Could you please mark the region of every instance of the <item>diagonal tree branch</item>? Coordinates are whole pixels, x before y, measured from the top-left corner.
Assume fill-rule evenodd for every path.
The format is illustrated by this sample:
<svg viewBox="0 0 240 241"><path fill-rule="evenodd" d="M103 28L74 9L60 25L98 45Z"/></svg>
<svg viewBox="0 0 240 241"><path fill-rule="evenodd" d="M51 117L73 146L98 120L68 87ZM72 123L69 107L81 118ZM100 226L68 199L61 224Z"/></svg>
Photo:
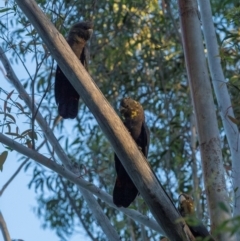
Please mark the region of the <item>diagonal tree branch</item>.
<svg viewBox="0 0 240 241"><path fill-rule="evenodd" d="M76 204L74 199L71 196L68 190L67 191L67 186L62 179L61 175L60 177L61 177L60 179L63 186L63 187L65 194L69 200L70 203L72 207L79 219L86 232L91 239L95 241L96 240L93 235L87 227L79 211L79 209Z"/></svg>
<svg viewBox="0 0 240 241"><path fill-rule="evenodd" d="M113 147L117 155L143 197L150 209L153 215L166 234L170 239L179 241L186 238L186 234L182 228L184 221L175 222L181 220L181 216L176 209L171 200L156 178L146 160L139 150L128 132L122 122L102 94L98 88L72 51L62 35L60 35L51 22L46 17L37 5L35 1L29 0L15 0L19 6L26 15L44 41L52 55L57 61L60 67L73 86L81 96L83 100L95 117L101 128Z"/></svg>
<svg viewBox="0 0 240 241"><path fill-rule="evenodd" d="M105 202L110 206L116 209L121 211L128 216L134 220L142 224L163 234L164 232L155 220L149 218L134 210L130 209L122 208L118 208L112 201L112 196L111 196L95 186L95 185L82 179L77 175L73 173L67 169L63 166L58 164L50 159L35 151L22 145L0 133L0 142L10 147L16 151L32 159L57 173L63 177L76 184L89 191Z"/></svg>

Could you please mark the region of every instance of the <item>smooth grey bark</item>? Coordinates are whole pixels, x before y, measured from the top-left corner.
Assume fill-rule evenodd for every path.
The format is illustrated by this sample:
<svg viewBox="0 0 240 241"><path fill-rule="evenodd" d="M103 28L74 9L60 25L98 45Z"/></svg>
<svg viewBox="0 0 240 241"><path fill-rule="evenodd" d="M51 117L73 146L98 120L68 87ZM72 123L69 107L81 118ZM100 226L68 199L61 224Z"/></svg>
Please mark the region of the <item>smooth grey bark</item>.
<svg viewBox="0 0 240 241"><path fill-rule="evenodd" d="M239 131L237 125L230 120L228 116L235 118L230 97L228 91L227 86L221 65L220 53L214 26L212 19L212 14L210 2L209 0L200 0L199 3L204 36L206 43L207 51L207 55L211 77L219 108L224 128L230 149L231 153L232 161L232 172L233 188L234 192L235 200L233 207L233 213L235 217L240 215L240 153L240 148Z"/></svg>
<svg viewBox="0 0 240 241"><path fill-rule="evenodd" d="M83 196L85 201L87 202L88 206L93 214L98 224L102 229L106 236L108 237L109 241L114 240L121 240L121 239L118 235L117 231L115 229L111 224L110 221L102 209L93 195L87 190L78 185L78 187L80 191Z"/></svg>
<svg viewBox="0 0 240 241"><path fill-rule="evenodd" d="M63 37L46 17L37 5L35 1L29 0L15 0L42 38L52 55L56 60L62 70L95 117L104 133L112 145L114 150L120 159L123 165L134 182L151 211L153 215L168 237L173 241L179 241L186 238L186 233L182 230L183 221L175 222L180 219L180 215L171 201L169 197L159 183L143 155L138 149L122 122L111 107L89 75L83 67ZM188 236L191 236L190 231Z"/></svg>
<svg viewBox="0 0 240 241"><path fill-rule="evenodd" d="M196 144L197 140L196 131L196 125L195 116L192 112L190 119L191 118L190 122L191 124L191 138L190 136L191 143L192 161L192 167L191 165L192 170L193 188L193 199L196 200L200 200L200 190L198 172L197 162L196 153ZM200 204L201 203L197 201L196 204L196 209L197 217L201 220L203 215L202 214L202 210Z"/></svg>
<svg viewBox="0 0 240 241"><path fill-rule="evenodd" d="M0 210L0 229L1 229L4 241L11 241L10 235L8 231L6 223L2 214Z"/></svg>
<svg viewBox="0 0 240 241"><path fill-rule="evenodd" d="M216 112L213 100L212 91L204 52L203 41L201 32L199 14L196 0L178 0L182 35L184 52L187 71L196 118L199 141L201 154L201 158L203 171L205 188L207 197L212 229L213 231L221 224L225 221L231 219L229 201L226 186L222 158L221 146L217 122ZM218 241L235 240L235 237L230 237L229 233L220 233L217 237ZM220 208L220 204L223 204L229 212L224 211Z"/></svg>
<svg viewBox="0 0 240 241"><path fill-rule="evenodd" d="M68 199L70 203L70 204L77 215L81 223L90 239L92 239L94 241L97 239L94 237L94 233L93 233L89 230L89 226L88 228L85 221L83 216L82 218L78 205L77 207L75 200L71 197L71 193L67 190L67 184L65 183L64 182L62 178L60 178L61 182L62 183L65 194Z"/></svg>

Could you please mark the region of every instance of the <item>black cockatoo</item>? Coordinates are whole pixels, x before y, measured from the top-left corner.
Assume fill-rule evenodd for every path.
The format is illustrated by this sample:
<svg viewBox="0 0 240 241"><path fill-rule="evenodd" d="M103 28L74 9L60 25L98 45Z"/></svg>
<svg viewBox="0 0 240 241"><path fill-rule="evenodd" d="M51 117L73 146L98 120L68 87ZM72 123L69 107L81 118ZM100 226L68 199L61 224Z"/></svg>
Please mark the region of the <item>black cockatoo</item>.
<svg viewBox="0 0 240 241"><path fill-rule="evenodd" d="M214 241L207 229L202 223L201 221L196 218L194 203L194 202L191 196L187 194L183 193L179 195L179 204L178 209L180 213L184 218L190 229L195 238L199 238L210 241Z"/></svg>
<svg viewBox="0 0 240 241"><path fill-rule="evenodd" d="M132 137L145 157L147 157L149 145L149 136L150 136L148 128L145 122L144 110L140 103L130 98L125 98L121 101L120 108L120 112L123 119L124 124L130 133ZM133 202L137 195L138 191L116 154L115 155L115 167L117 176L113 192L113 201L116 206L120 207L122 206L126 208Z"/></svg>
<svg viewBox="0 0 240 241"><path fill-rule="evenodd" d="M69 118L73 119L77 116L78 110L79 95L63 73L58 65L57 66L55 78L55 99L58 106L58 111L59 115L65 119ZM86 43L90 38L92 34L93 30L93 24L90 22L80 22L73 25L70 30L67 39L67 41L70 46L75 54L79 59L84 67L87 69L87 52Z"/></svg>

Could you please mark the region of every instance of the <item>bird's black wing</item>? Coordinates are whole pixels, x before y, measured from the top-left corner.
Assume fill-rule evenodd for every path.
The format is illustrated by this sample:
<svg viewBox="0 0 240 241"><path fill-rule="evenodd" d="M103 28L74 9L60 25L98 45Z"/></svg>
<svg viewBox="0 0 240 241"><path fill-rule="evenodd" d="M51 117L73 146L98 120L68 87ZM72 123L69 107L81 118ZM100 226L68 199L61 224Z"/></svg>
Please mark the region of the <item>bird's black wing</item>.
<svg viewBox="0 0 240 241"><path fill-rule="evenodd" d="M124 168L116 154L114 156L115 162L115 166L117 174L117 178L116 179L114 188L113 193L113 201L116 206L120 207L122 206L126 208L127 207L133 202L136 197L138 193L138 191L131 179Z"/></svg>
<svg viewBox="0 0 240 241"><path fill-rule="evenodd" d="M58 106L58 111L59 115L65 119L69 118L73 119L77 116L78 110L79 95L72 85L66 77L58 65L57 66L55 78L55 99ZM89 22L82 22L75 24L71 29L67 41L70 46L75 54L79 59L85 68L87 69L88 55L87 57L88 52L85 44L91 35L93 25Z"/></svg>
<svg viewBox="0 0 240 241"><path fill-rule="evenodd" d="M149 149L150 139L150 133L149 129L146 124L144 120L142 127L142 129L141 134L143 139L143 143L141 148L143 153L146 158L147 158Z"/></svg>
<svg viewBox="0 0 240 241"><path fill-rule="evenodd" d="M210 238L207 240L212 241L214 241L211 237L207 229L203 224L199 222L199 224L195 225L188 224L189 227L191 231L194 236L194 237L198 238L196 237L201 237L202 239L208 237Z"/></svg>
<svg viewBox="0 0 240 241"><path fill-rule="evenodd" d="M54 87L55 93L55 99L58 106L58 111L59 115L63 117L64 119L69 118L73 119L77 116L78 110L79 95L77 92L68 80L58 65L57 66L55 78L55 89Z"/></svg>
<svg viewBox="0 0 240 241"><path fill-rule="evenodd" d="M116 154L115 153L114 159L115 157L115 167L117 174L117 176L113 192L113 201L115 205L121 207L121 206L126 207L128 207L134 200L138 194L139 193L136 187L124 168ZM141 128L141 132L139 136L135 141L138 146L141 150L145 157L147 157L149 145L149 131L147 126L144 121Z"/></svg>

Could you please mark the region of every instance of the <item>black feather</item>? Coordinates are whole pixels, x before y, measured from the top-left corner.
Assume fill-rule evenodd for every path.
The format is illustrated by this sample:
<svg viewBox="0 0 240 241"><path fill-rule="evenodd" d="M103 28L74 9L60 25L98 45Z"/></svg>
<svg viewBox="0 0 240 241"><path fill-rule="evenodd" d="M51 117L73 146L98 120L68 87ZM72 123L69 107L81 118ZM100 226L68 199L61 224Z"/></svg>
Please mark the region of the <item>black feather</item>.
<svg viewBox="0 0 240 241"><path fill-rule="evenodd" d="M78 112L78 104L80 96L66 77L58 65L57 66L55 78L55 99L58 106L58 111L59 115L65 119L70 118L72 119L76 117ZM92 31L93 26L91 22L81 22L72 26L69 33L67 40L68 43L87 71L87 59L88 61L86 42L90 39Z"/></svg>
<svg viewBox="0 0 240 241"><path fill-rule="evenodd" d="M142 106L137 102L129 98L124 98L121 103L122 113L124 117L124 124L130 133L132 137L146 158L148 154L149 142L149 138L150 134L147 126L145 122L144 113ZM115 167L117 176L113 192L113 201L115 205L119 207L123 206L124 207L128 207L134 200L139 193L136 187L127 173L116 154L115 155ZM133 118L131 118L131 111L137 111L137 115Z"/></svg>

